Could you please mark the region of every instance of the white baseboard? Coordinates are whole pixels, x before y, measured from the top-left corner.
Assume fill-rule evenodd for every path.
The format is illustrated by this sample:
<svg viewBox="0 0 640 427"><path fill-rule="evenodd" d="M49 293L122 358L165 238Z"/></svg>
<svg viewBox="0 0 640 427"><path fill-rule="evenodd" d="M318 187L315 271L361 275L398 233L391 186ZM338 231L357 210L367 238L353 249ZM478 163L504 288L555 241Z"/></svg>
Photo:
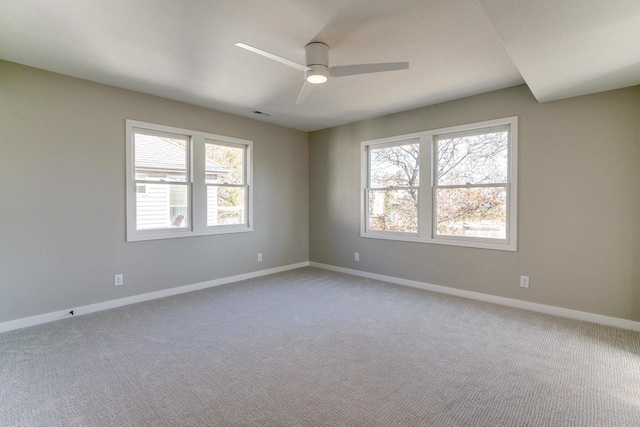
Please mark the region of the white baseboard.
<svg viewBox="0 0 640 427"><path fill-rule="evenodd" d="M358 276L421 289L446 294L512 307L579 320L636 331L640 331L640 322L574 310L553 306L519 300L464 290L394 277L314 262L309 262L309 266L333 271Z"/></svg>
<svg viewBox="0 0 640 427"><path fill-rule="evenodd" d="M405 286L482 301L549 314L636 331L640 332L640 322L563 308L464 290L437 285L357 270L314 262L307 261L294 264L211 280L118 299L82 306L4 322L0 323L0 333L71 317L69 313L72 309L76 316L156 299L222 285L309 266Z"/></svg>
<svg viewBox="0 0 640 427"><path fill-rule="evenodd" d="M0 323L0 333L49 322L71 317L70 310L74 311L73 317L81 315L137 303L208 288L268 275L290 270L296 269L308 266L310 262L306 261L304 262L247 273L218 279L151 292L113 300L106 301L78 307L72 307L67 309L19 319L4 322Z"/></svg>

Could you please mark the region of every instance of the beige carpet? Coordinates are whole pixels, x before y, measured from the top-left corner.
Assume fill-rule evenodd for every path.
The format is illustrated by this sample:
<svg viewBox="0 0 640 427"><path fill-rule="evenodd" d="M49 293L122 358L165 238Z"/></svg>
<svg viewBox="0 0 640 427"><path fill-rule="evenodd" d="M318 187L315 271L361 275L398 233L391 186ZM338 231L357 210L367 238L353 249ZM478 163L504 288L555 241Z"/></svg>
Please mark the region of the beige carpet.
<svg viewBox="0 0 640 427"><path fill-rule="evenodd" d="M632 332L482 303L310 268L275 275L0 334L0 426L513 426L640 426L640 334Z"/></svg>

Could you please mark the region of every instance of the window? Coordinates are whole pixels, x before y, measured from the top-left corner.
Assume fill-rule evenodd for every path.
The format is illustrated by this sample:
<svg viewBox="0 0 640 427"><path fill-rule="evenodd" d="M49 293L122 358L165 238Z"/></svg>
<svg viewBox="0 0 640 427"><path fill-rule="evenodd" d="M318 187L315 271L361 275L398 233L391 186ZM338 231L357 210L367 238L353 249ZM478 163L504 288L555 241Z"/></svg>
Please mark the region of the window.
<svg viewBox="0 0 640 427"><path fill-rule="evenodd" d="M503 119L363 142L363 188L361 236L367 237L507 250L516 250L517 167L517 117Z"/></svg>
<svg viewBox="0 0 640 427"><path fill-rule="evenodd" d="M508 148L509 126L504 126L468 132L439 135L435 137L435 159L434 176L435 224L434 231L437 236L461 236L491 238L503 240L507 237Z"/></svg>
<svg viewBox="0 0 640 427"><path fill-rule="evenodd" d="M418 226L419 165L419 140L410 140L396 143L371 146L369 150L370 179L366 190L369 208L367 217L369 230L417 234Z"/></svg>
<svg viewBox="0 0 640 427"><path fill-rule="evenodd" d="M252 231L251 204L252 199L251 174L251 141L134 121L126 120L127 140L126 158L127 162L127 241L131 241L248 231Z"/></svg>
<svg viewBox="0 0 640 427"><path fill-rule="evenodd" d="M207 195L207 226L214 226L224 224L242 224L246 222L246 196L248 189L245 170L246 160L246 145L229 143L206 139L206 173Z"/></svg>

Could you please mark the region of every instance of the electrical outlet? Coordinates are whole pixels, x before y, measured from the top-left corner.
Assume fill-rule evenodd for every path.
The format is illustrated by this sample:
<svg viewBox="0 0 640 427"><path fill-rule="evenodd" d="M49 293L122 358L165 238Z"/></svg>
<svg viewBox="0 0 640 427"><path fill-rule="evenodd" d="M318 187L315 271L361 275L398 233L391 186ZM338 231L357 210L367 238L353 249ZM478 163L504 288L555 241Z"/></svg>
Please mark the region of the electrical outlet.
<svg viewBox="0 0 640 427"><path fill-rule="evenodd" d="M521 276L520 281L520 287L527 288L529 288L529 277L527 276Z"/></svg>
<svg viewBox="0 0 640 427"><path fill-rule="evenodd" d="M262 262L263 259L262 254L263 253L258 253L258 254L257 258L258 262Z"/></svg>
<svg viewBox="0 0 640 427"><path fill-rule="evenodd" d="M114 285L116 286L120 286L124 284L123 274L116 274L114 277Z"/></svg>
<svg viewBox="0 0 640 427"><path fill-rule="evenodd" d="M355 256L354 257L355 261L359 261L360 260L359 253L357 252L355 252Z"/></svg>

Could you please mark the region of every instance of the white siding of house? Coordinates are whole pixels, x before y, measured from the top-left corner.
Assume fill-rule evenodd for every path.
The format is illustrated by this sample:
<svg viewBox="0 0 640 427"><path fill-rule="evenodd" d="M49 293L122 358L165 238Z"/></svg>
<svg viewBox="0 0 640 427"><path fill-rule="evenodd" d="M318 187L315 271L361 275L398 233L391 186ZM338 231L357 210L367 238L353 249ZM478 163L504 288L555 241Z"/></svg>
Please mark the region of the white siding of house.
<svg viewBox="0 0 640 427"><path fill-rule="evenodd" d="M207 196L207 226L218 225L218 219L217 196L217 187L208 187Z"/></svg>
<svg viewBox="0 0 640 427"><path fill-rule="evenodd" d="M165 184L146 184L146 194L137 193L137 229L167 228L170 224L170 217L169 208L170 204L169 195L169 186Z"/></svg>

